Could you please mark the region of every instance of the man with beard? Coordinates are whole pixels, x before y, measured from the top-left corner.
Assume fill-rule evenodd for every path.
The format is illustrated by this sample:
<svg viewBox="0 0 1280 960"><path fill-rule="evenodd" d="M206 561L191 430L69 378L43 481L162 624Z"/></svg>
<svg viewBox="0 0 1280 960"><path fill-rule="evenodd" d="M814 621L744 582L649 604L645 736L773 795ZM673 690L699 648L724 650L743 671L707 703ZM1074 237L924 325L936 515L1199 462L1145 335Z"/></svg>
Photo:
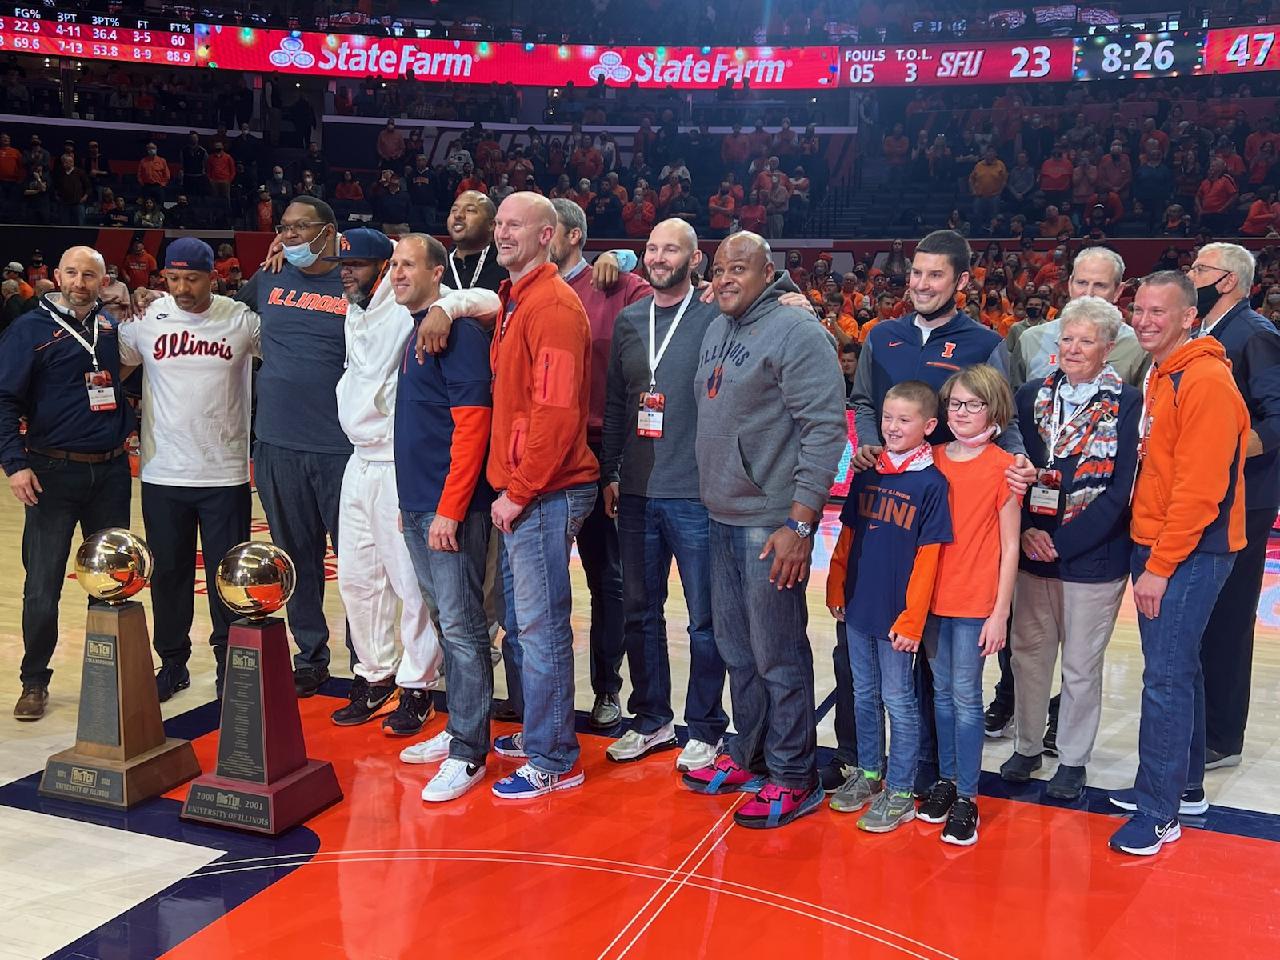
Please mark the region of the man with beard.
<svg viewBox="0 0 1280 960"><path fill-rule="evenodd" d="M209 245L194 237L171 241L165 253L166 294L151 302L141 319L120 326L122 375L143 367L141 446L142 509L147 539L156 560L152 578L153 644L161 663L156 679L158 698L162 703L189 686L197 534L204 563L218 695L222 693L228 631L233 617L213 587L217 565L232 547L249 539L252 508L249 473L250 402L253 358L260 356L261 319L245 305L213 293L214 255Z"/></svg>
<svg viewBox="0 0 1280 960"><path fill-rule="evenodd" d="M387 236L370 228L356 228L341 235L336 255L325 260L338 263L348 306L345 323L347 364L336 388L338 415L343 430L354 448L342 478L338 521L345 545L338 563L338 582L357 659L348 704L330 715L336 725L349 726L364 723L388 711L399 688L398 706L382 722L383 733L404 738L418 733L434 713L429 692L440 678L441 646L421 593L406 543L399 527L400 505L395 472L394 414L401 363L415 323L408 310L399 304L383 276L394 248ZM434 305L456 316L493 316L498 309L497 295L479 288L446 296ZM398 609L403 656L397 657L395 627Z"/></svg>
<svg viewBox="0 0 1280 960"><path fill-rule="evenodd" d="M721 704L726 670L712 630L709 522L706 507L700 502L695 448L696 402L693 385L703 337L720 308L697 297L690 275L703 261L693 229L683 220L669 219L655 226L646 244L645 263L654 293L620 310L613 332L603 416L601 463L605 517L616 518L621 552L625 641L633 691L628 707L634 718L627 733L608 748L607 755L613 762L630 762L677 745L671 699L671 681L664 610L672 558L676 560L689 614L690 664L684 711L690 737L675 765L683 773L710 766L720 749L728 718Z"/></svg>
<svg viewBox="0 0 1280 960"><path fill-rule="evenodd" d="M20 721L36 721L44 715L52 672L48 667L58 639L58 606L76 524L86 534L110 527L129 527L131 480L124 444L134 420L121 392L117 324L100 313L99 294L107 268L101 254L86 246L72 246L63 255L55 275L61 292L42 295L36 308L18 317L0 339L0 459L14 497L25 506L22 553L25 570L22 618L24 653L21 669L22 692L13 714ZM25 438L18 427L24 414L28 423Z"/></svg>

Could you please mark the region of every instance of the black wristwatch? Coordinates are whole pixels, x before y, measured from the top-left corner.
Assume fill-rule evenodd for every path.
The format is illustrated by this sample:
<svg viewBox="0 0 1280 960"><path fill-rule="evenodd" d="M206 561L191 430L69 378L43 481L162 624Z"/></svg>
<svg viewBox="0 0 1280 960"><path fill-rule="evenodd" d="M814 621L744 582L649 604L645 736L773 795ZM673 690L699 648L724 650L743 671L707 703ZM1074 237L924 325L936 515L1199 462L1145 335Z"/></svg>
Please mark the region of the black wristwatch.
<svg viewBox="0 0 1280 960"><path fill-rule="evenodd" d="M794 532L802 539L807 539L811 537L812 533L812 526L809 522L799 521L792 518L788 517L785 523L786 526Z"/></svg>

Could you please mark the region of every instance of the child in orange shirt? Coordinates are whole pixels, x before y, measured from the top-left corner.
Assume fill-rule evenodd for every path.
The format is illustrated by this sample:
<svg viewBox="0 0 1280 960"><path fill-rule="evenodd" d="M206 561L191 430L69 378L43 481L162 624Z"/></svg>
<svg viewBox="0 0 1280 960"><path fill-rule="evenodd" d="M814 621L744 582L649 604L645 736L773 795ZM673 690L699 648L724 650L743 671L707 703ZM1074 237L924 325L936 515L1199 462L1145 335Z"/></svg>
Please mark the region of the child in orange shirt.
<svg viewBox="0 0 1280 960"><path fill-rule="evenodd" d="M940 839L953 845L976 843L979 818L976 803L983 739L982 674L985 658L1003 648L1017 570L1020 538L1021 504L1009 489L1005 474L1014 458L991 441L1013 419L1013 397L1003 374L987 364L977 364L952 375L942 387L941 397L955 441L934 448L934 463L948 481L948 504L953 523L953 539L942 547L923 644L933 676L940 779L933 785L917 816L928 823L946 823Z"/></svg>

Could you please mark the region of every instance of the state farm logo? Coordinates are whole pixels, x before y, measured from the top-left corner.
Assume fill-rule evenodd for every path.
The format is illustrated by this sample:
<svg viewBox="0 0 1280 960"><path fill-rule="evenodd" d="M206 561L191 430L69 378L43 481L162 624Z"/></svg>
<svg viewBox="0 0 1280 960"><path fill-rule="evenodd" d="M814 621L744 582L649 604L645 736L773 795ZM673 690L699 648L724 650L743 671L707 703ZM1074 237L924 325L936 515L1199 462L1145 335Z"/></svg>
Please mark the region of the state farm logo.
<svg viewBox="0 0 1280 960"><path fill-rule="evenodd" d="M597 63L590 68L588 72L591 79L597 82L601 79L616 83L626 83L632 78L632 69L624 64L622 55L615 51L609 50L602 53Z"/></svg>
<svg viewBox="0 0 1280 960"><path fill-rule="evenodd" d="M315 59L314 55L306 51L302 40L295 36L288 36L281 39L278 50L272 51L268 58L272 65L280 68L295 67L299 69L308 69L315 65Z"/></svg>

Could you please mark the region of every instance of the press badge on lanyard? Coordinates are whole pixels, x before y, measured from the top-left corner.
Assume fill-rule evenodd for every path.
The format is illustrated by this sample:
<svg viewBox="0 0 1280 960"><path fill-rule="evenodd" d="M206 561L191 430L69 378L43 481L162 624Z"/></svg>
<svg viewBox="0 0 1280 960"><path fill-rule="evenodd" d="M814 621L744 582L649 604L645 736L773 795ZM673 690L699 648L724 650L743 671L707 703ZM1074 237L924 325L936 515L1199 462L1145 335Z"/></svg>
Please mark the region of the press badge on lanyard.
<svg viewBox="0 0 1280 960"><path fill-rule="evenodd" d="M1054 469L1039 469L1035 481L1028 494L1028 507L1033 514L1054 516L1059 512L1062 472Z"/></svg>
<svg viewBox="0 0 1280 960"><path fill-rule="evenodd" d="M117 409L117 402L110 371L101 370L96 352L99 333L101 328L96 313L90 314L90 319L93 329L93 339L90 343L80 333L53 310L49 310L51 317L60 326L88 352L93 364L93 370L84 374L88 402L91 412L109 412Z"/></svg>
<svg viewBox="0 0 1280 960"><path fill-rule="evenodd" d="M684 297L660 346L655 353L656 329L656 304L650 300L648 355L650 374L649 390L640 393L637 416L637 436L649 439L660 439L663 435L663 421L665 409L665 394L657 391L656 384L657 369L691 300L693 292L692 286Z"/></svg>

